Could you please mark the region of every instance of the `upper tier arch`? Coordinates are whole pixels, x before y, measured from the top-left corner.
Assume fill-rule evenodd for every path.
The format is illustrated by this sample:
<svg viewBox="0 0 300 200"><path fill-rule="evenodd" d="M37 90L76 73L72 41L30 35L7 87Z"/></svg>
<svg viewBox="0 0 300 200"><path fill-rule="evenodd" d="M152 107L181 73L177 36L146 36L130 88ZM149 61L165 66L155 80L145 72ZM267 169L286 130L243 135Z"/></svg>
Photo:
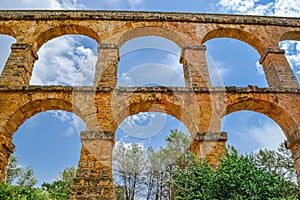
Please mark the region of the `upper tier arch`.
<svg viewBox="0 0 300 200"><path fill-rule="evenodd" d="M289 40L295 40L300 41L300 31L288 31L290 32L285 32L285 33L281 35L280 40L280 41Z"/></svg>
<svg viewBox="0 0 300 200"><path fill-rule="evenodd" d="M258 51L261 56L264 52L266 48L262 41L256 36L251 33L245 31L237 28L226 28L220 27L222 28L217 28L210 31L204 36L202 42L204 43L209 40L211 39L218 38L225 38L223 37L229 38L233 38L247 43Z"/></svg>
<svg viewBox="0 0 300 200"><path fill-rule="evenodd" d="M91 38L95 40L99 43L100 39L96 31L91 28L90 27L77 24L71 24L65 25L67 24L62 24L48 29L42 32L37 36L36 45L36 49L39 50L42 45L43 45L50 40L61 36L74 34L83 35Z"/></svg>
<svg viewBox="0 0 300 200"><path fill-rule="evenodd" d="M140 37L147 36L156 36L164 38L172 41L177 44L180 48L182 48L186 45L194 43L193 42L193 40L187 36L182 33L172 30L171 28L169 29L163 27L155 26L150 26L146 27L138 27L119 34L118 37L117 43L120 49L127 41Z"/></svg>

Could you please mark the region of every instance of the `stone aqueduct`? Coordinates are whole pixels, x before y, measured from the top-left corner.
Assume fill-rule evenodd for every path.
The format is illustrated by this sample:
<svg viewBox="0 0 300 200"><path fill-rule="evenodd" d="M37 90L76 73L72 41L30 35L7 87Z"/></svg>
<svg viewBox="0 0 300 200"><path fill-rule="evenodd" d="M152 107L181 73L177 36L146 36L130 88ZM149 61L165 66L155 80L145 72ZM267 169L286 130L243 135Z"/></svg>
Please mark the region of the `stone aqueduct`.
<svg viewBox="0 0 300 200"><path fill-rule="evenodd" d="M294 74L285 57L284 51L279 48L279 42L285 40L300 40L300 18L288 18L176 13L128 12L100 11L0 11L0 34L5 34L13 37L17 40L11 47L11 53L5 65L0 78L0 160L0 180L4 179L9 156L15 150L12 142L13 134L25 120L40 112L51 110L62 110L72 112L81 117L86 124L86 131L81 133L82 149L76 177L74 181L70 199L114 199L114 191L111 162L114 143L114 133L121 122L127 117L140 112L155 111L167 113L182 121L188 129L192 136L191 150L200 157L207 157L211 163L216 162L215 154L223 152L227 134L220 131L220 121L223 116L236 111L247 110L259 112L273 119L283 130L287 138L287 146L292 150L299 183L300 178L300 88ZM180 62L183 64L185 87L152 87L122 88L116 87L119 52L120 47L127 41L134 38L147 35L163 37L175 42L182 50ZM41 46L51 39L68 34L79 34L87 36L97 41L99 54L95 72L94 86L78 86L74 87L64 86L29 86L34 63L38 58L37 52ZM211 39L223 37L233 38L246 42L257 50L261 57L259 61L263 67L269 87L265 88L258 88L250 85L246 88L228 87L211 87L205 57L205 48L202 44Z"/></svg>

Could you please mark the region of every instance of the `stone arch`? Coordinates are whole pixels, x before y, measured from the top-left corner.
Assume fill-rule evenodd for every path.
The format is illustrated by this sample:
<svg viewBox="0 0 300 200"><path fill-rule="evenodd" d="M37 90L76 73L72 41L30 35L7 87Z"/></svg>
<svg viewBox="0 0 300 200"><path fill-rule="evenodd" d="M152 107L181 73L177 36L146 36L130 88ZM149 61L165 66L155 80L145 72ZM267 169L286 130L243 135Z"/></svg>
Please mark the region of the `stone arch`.
<svg viewBox="0 0 300 200"><path fill-rule="evenodd" d="M286 32L281 35L280 40L280 41L289 40L295 40L300 41L300 31L289 31L291 32Z"/></svg>
<svg viewBox="0 0 300 200"><path fill-rule="evenodd" d="M51 99L40 99L26 102L18 107L12 106L15 109L11 110L5 112L2 119L6 119L1 122L0 131L1 136L0 141L0 155L2 156L2 160L0 166L0 178L2 181L5 177L6 169L10 155L14 150L14 146L12 142L13 135L24 122L36 114L46 111L51 110L60 110L70 112L72 112L81 118L85 123L85 119L79 110L79 108L74 107L70 101L62 99L56 98Z"/></svg>
<svg viewBox="0 0 300 200"><path fill-rule="evenodd" d="M66 35L75 34L83 35L91 38L95 40L99 43L100 41L100 39L98 35L93 29L86 26L84 26L76 24L71 24L69 25L60 25L46 30L38 35L36 41L36 50L39 50L40 47L48 41L55 38Z"/></svg>
<svg viewBox="0 0 300 200"><path fill-rule="evenodd" d="M66 100L60 99L40 99L42 100L38 100L30 101L21 106L16 110L13 113L8 119L4 127L10 127L10 131L11 137L17 130L26 120L39 113L51 110L60 110L74 113L78 116L85 122L85 119L79 109L70 102Z"/></svg>
<svg viewBox="0 0 300 200"><path fill-rule="evenodd" d="M158 97L158 99L146 99L146 97L141 97L140 95L131 97L131 99L136 99L136 101L129 100L128 104L124 106L121 106L117 113L113 113L115 122L116 122L113 131L114 132L127 117L137 114L141 112L158 112L167 114L175 118L183 123L190 133L192 138L196 135L193 134L196 134L194 128L200 124L200 115L201 115L199 106L197 101L190 101L190 107L194 107L199 110L197 114L193 114L199 117L193 118L190 114L190 109L183 105L177 103L168 99Z"/></svg>
<svg viewBox="0 0 300 200"><path fill-rule="evenodd" d="M263 54L266 48L261 40L256 36L251 33L245 31L240 29L234 28L218 28L213 30L212 30L206 34L203 38L202 43L204 43L209 40L215 38L224 38L224 37L237 39L247 43L258 51L260 55L264 55Z"/></svg>
<svg viewBox="0 0 300 200"><path fill-rule="evenodd" d="M162 28L164 27L158 27L152 26L150 27L138 27L123 33L119 36L118 40L118 44L119 48L121 48L125 42L138 37L149 36L158 36L172 41L177 44L180 48L182 48L187 45L193 44L193 40L189 37L183 34L170 29Z"/></svg>
<svg viewBox="0 0 300 200"><path fill-rule="evenodd" d="M291 115L289 113L279 106L271 102L265 100L255 99L250 99L248 100L241 100L228 105L227 104L226 111L226 115L230 114L231 113L239 111L246 110L257 112L267 116L273 120L280 126L286 137L289 142L293 143L297 141L297 137L295 134L298 128L296 123L293 119Z"/></svg>

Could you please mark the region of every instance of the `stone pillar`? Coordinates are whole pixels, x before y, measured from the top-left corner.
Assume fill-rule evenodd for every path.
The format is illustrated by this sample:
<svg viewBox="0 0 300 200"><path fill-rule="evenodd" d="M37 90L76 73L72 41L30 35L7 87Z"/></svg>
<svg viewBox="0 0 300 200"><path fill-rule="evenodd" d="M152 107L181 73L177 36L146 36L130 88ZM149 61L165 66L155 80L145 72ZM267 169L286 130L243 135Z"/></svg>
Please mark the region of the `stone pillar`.
<svg viewBox="0 0 300 200"><path fill-rule="evenodd" d="M119 49L117 45L113 44L107 44L103 43L98 45L98 61L96 67L95 74L95 78L94 85L97 87L115 87L117 83L117 73L118 69L119 53Z"/></svg>
<svg viewBox="0 0 300 200"><path fill-rule="evenodd" d="M198 159L205 159L209 162L208 163L215 167L219 162L219 156L225 155L226 153L226 142L228 138L226 132L207 132L203 133L198 133L195 137L190 146L190 148L191 152L195 154Z"/></svg>
<svg viewBox="0 0 300 200"><path fill-rule="evenodd" d="M70 200L86 199L93 200L99 199L104 200L115 200L115 195L114 186L112 174L112 154L114 142L114 134L110 132L96 131L85 131L81 133L82 149L79 163L75 178L71 187Z"/></svg>
<svg viewBox="0 0 300 200"><path fill-rule="evenodd" d="M8 140L4 135L0 136L0 182L4 181L6 177L6 171L9 161L10 156L14 151L15 147L12 142L12 138Z"/></svg>
<svg viewBox="0 0 300 200"><path fill-rule="evenodd" d="M206 58L205 54L206 48L204 45L200 46L195 45L193 46L187 46L183 47L181 55L180 61L183 65L184 74L185 82L186 86L207 87L211 86L210 85L210 81L207 64L206 62Z"/></svg>
<svg viewBox="0 0 300 200"><path fill-rule="evenodd" d="M277 49L267 48L261 58L259 62L263 66L265 73L266 78L269 85L269 87L284 88L296 88L300 87L295 76L285 56L285 51L281 49Z"/></svg>
<svg viewBox="0 0 300 200"><path fill-rule="evenodd" d="M0 79L0 85L9 86L20 86L29 85L32 73L34 63L38 58L37 54L35 52L30 44L18 43L16 43L11 45L11 53L5 65L2 73Z"/></svg>

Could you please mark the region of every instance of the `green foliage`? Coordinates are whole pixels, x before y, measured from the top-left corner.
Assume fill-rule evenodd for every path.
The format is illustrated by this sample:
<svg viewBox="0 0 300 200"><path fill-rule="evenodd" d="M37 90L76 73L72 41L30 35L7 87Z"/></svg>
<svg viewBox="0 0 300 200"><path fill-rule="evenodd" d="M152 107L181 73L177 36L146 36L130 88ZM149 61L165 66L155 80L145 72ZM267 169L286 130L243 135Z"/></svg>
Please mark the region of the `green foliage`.
<svg viewBox="0 0 300 200"><path fill-rule="evenodd" d="M277 176L257 167L255 163L251 157L242 155L232 148L228 150L228 155L220 160L220 164L216 170L212 169L207 163L201 161L192 163L183 169L178 168L173 171L173 185L177 192L177 195L175 199L179 200L206 199L228 199L232 200L245 199L297 199L299 192L297 186L292 183L285 180L281 177Z"/></svg>
<svg viewBox="0 0 300 200"><path fill-rule="evenodd" d="M46 200L50 199L47 193L43 191L40 189L27 187L19 186L13 186L6 183L1 183L0 186L0 199L3 200Z"/></svg>
<svg viewBox="0 0 300 200"><path fill-rule="evenodd" d="M116 199L119 200L126 200L126 192L124 186L118 185L116 185L115 188Z"/></svg>
<svg viewBox="0 0 300 200"><path fill-rule="evenodd" d="M67 168L61 172L55 181L51 183L43 183L41 188L32 188L37 183L37 179L34 177L34 173L33 169L29 166L25 170L19 167L18 158L11 154L9 165L7 171L7 175L5 183L0 184L0 199L3 200L67 200L70 192L70 186L72 181L76 174L76 167L71 167ZM17 186L12 185L17 183Z"/></svg>
<svg viewBox="0 0 300 200"><path fill-rule="evenodd" d="M11 185L12 183L13 185L14 180L22 173L22 169L19 165L18 160L18 158L12 154L9 159L9 163L7 168L6 177L6 183Z"/></svg>
<svg viewBox="0 0 300 200"><path fill-rule="evenodd" d="M28 166L30 167L28 167L24 170L22 170L22 171L17 179L17 185L27 187L33 187L38 181L34 176L34 172L32 168L32 167Z"/></svg>
<svg viewBox="0 0 300 200"><path fill-rule="evenodd" d="M54 182L50 183L43 183L42 185L42 189L49 194L49 195L52 199L63 200L67 200L70 193L70 189L71 183L76 174L76 168L74 167L69 167L62 171L59 176Z"/></svg>
<svg viewBox="0 0 300 200"><path fill-rule="evenodd" d="M289 149L287 149L284 145L284 143L282 143L277 150L266 150L268 149L261 150L257 153L253 154L252 157L257 167L263 170L281 177L290 182L292 182L296 183L297 181L297 176L296 171L294 166L294 162L292 158L292 155Z"/></svg>
<svg viewBox="0 0 300 200"><path fill-rule="evenodd" d="M6 183L9 184L16 184L19 186L29 187L33 187L38 181L34 176L34 172L32 168L33 167L28 166L25 170L19 166L18 159L15 155L12 154L10 157L9 162L9 164L7 168L6 177Z"/></svg>

